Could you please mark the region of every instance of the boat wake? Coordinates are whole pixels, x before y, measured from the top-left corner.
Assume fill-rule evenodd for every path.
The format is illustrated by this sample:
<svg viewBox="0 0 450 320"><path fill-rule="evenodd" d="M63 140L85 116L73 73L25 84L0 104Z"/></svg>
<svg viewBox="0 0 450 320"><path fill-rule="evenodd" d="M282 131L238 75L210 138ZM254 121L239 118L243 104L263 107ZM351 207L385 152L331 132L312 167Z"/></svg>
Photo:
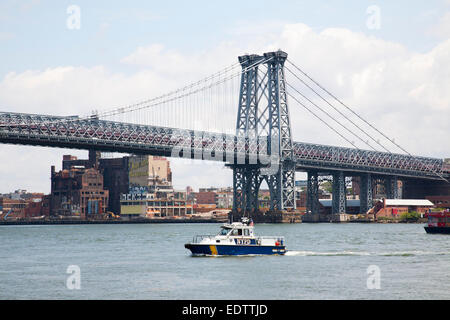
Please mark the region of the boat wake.
<svg viewBox="0 0 450 320"><path fill-rule="evenodd" d="M450 254L447 252L440 252L418 251L403 251L381 252L375 252L353 251L341 251L327 252L305 251L292 250L288 250L285 254L287 256L401 256L405 257L410 256L433 255L441 255Z"/></svg>
<svg viewBox="0 0 450 320"><path fill-rule="evenodd" d="M330 252L323 252L307 251L287 250L288 251L284 254L287 256L357 256L370 255L370 253L366 252L356 252L350 251Z"/></svg>

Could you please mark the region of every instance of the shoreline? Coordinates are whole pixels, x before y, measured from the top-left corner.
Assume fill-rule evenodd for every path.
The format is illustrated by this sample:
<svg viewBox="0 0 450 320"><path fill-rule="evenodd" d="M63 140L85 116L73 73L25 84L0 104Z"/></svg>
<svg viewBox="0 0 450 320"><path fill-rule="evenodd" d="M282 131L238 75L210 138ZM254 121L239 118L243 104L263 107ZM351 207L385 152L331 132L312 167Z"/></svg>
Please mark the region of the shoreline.
<svg viewBox="0 0 450 320"><path fill-rule="evenodd" d="M101 224L114 224L118 225L125 224L151 224L174 223L224 223L226 222L221 220L201 219L147 219L145 220L49 220L5 221L0 221L0 226L29 225L78 225ZM329 223L338 224L353 224L357 223L366 224L422 224L427 223L422 221L373 221L361 220L357 221L353 220L353 221L338 222L328 221L302 221L302 223L313 224ZM278 224L292 224L287 222L277 223ZM272 223L270 222L259 222L262 223Z"/></svg>
<svg viewBox="0 0 450 320"><path fill-rule="evenodd" d="M147 224L170 223L223 223L223 221L219 221L207 219L149 219L147 220L129 220L131 221L123 220L53 220L35 221L31 220L25 221L0 221L0 226L21 225L74 225L97 224Z"/></svg>

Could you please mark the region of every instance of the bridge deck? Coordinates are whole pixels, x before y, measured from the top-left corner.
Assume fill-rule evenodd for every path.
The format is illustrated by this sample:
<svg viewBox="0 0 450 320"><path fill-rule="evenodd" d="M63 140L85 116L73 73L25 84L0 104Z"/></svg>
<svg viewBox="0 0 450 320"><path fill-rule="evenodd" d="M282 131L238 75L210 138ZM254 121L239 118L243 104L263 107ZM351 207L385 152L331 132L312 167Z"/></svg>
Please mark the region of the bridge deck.
<svg viewBox="0 0 450 320"><path fill-rule="evenodd" d="M172 156L227 162L244 161L250 162L268 159L267 150L267 137L249 138L226 134L133 124L93 119L83 119L76 117L63 117L32 114L10 113L2 112L0 116L0 142L3 143L83 149L95 149L103 151ZM430 158L323 145L294 142L294 159L298 171L315 169L323 171L341 170L355 172L368 172L384 175L394 175L432 179L442 179L442 176L448 177L449 173L444 170L444 163L442 159Z"/></svg>

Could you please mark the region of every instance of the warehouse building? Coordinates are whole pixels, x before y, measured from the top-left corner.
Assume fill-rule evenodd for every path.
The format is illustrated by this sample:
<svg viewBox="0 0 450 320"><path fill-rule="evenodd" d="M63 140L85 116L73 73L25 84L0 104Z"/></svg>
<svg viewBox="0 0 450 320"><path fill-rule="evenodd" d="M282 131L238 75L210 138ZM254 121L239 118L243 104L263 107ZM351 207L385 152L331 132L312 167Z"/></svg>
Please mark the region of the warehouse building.
<svg viewBox="0 0 450 320"><path fill-rule="evenodd" d="M376 202L374 210L376 217L396 217L404 213L411 212L417 212L423 214L430 210L432 208L434 208L434 204L430 201L425 199L384 199Z"/></svg>

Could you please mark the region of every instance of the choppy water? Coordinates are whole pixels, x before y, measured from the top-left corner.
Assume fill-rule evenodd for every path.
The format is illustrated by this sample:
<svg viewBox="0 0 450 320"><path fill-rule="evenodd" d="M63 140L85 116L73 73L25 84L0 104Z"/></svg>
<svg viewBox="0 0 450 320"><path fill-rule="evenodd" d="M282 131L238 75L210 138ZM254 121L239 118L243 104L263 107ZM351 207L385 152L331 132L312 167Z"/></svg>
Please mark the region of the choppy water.
<svg viewBox="0 0 450 320"><path fill-rule="evenodd" d="M0 299L450 299L450 235L427 235L421 224L258 224L255 230L258 235L285 235L288 251L285 256L215 257L192 257L183 244L189 242L195 234L215 234L220 224L157 224L131 225L10 226L0 226ZM81 289L67 289L66 282L70 274L66 273L69 265L77 265L80 269ZM378 266L380 273L380 289L368 289L366 280L374 274L367 274L368 266Z"/></svg>

